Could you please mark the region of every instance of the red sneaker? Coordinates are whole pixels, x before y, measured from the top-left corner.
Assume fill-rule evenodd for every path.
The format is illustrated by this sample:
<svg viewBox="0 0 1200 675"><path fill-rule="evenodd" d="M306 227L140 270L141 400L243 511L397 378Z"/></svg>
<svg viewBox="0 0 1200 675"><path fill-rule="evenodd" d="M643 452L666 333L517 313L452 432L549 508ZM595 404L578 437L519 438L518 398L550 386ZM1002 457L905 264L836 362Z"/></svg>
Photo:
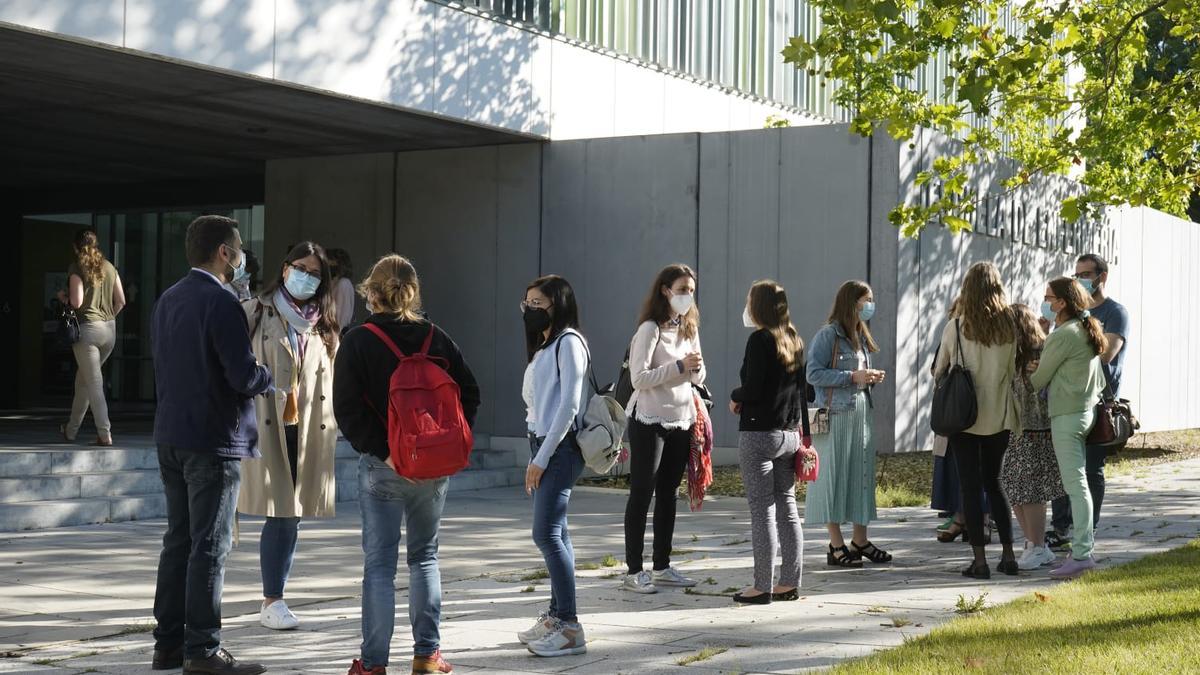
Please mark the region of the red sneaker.
<svg viewBox="0 0 1200 675"><path fill-rule="evenodd" d="M413 662L412 675L453 675L453 669L451 665L443 659L440 650L429 656L415 656Z"/></svg>
<svg viewBox="0 0 1200 675"><path fill-rule="evenodd" d="M369 669L364 665L362 661L358 659L354 659L347 675L386 675L386 668L383 666L377 666Z"/></svg>

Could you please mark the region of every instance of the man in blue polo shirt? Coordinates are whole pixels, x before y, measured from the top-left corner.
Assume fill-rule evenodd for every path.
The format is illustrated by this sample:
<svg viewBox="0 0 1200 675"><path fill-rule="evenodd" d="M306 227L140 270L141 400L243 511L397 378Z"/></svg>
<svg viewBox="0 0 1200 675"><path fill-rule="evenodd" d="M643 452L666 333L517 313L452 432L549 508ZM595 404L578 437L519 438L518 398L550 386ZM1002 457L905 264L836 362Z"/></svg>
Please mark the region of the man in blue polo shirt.
<svg viewBox="0 0 1200 675"><path fill-rule="evenodd" d="M261 665L239 663L220 645L221 603L225 562L231 547L242 459L257 457L257 426L252 398L271 389L271 374L252 354L246 315L227 286L244 274L245 258L236 220L218 216L202 216L187 226L186 253L192 271L161 295L153 311L151 336L157 395L154 434L167 503L168 521L159 563L154 611L157 624L152 669L161 670L183 667L183 672L228 675L255 675L266 671Z"/></svg>
<svg viewBox="0 0 1200 675"><path fill-rule="evenodd" d="M1124 306L1105 294L1110 271L1107 262L1098 255L1090 253L1079 256L1076 262L1075 278L1092 296L1091 315L1099 321L1108 343L1108 349L1100 356L1109 389L1113 395L1119 397L1122 373L1129 331L1129 315ZM1093 503L1094 525L1098 524L1105 491L1105 480L1104 469L1107 449L1099 446L1088 446L1086 457L1086 476ZM1065 496L1052 502L1052 531L1047 532L1047 544L1054 548L1063 548L1070 538L1069 533L1072 520L1069 500Z"/></svg>

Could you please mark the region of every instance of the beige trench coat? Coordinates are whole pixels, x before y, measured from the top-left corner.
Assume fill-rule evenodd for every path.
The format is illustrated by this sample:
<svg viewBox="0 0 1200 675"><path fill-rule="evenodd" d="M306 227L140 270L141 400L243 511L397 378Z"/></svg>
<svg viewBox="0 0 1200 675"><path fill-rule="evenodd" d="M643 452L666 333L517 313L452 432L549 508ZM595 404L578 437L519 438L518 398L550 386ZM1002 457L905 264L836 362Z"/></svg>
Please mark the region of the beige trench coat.
<svg viewBox="0 0 1200 675"><path fill-rule="evenodd" d="M266 365L272 373L276 389L275 394L255 398L261 458L243 461L238 509L242 514L279 517L326 518L335 516L335 454L337 430L333 412L333 362L323 341L314 333L310 335L298 381L298 462L296 484L292 481L283 427L281 423L294 362L284 320L269 301L263 303L261 315L257 315L260 299L254 298L243 303L252 332L252 349L259 363Z"/></svg>

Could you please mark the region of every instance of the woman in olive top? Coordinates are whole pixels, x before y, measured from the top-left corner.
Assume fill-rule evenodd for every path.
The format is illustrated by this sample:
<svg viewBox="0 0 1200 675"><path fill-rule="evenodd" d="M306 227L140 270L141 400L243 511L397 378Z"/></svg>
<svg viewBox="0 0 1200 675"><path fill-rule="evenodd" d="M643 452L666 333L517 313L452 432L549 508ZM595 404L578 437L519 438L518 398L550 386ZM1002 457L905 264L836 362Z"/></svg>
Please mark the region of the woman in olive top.
<svg viewBox="0 0 1200 675"><path fill-rule="evenodd" d="M1046 289L1042 311L1044 317L1055 322L1055 329L1046 340L1040 361L1030 365L1035 369L1029 380L1035 388L1049 387L1049 409L1052 441L1064 488L1070 500L1073 519L1072 558L1050 573L1055 578L1072 578L1096 567L1092 554L1094 543L1092 502L1085 475L1086 438L1094 422L1094 408L1104 388L1105 378L1099 355L1105 353L1107 341L1097 320L1090 316L1088 295L1077 281L1062 277L1051 281Z"/></svg>
<svg viewBox="0 0 1200 675"><path fill-rule="evenodd" d="M112 446L112 431L104 393L102 367L115 346L116 332L115 318L125 306L125 297L120 278L116 270L99 249L96 233L90 230L82 230L76 234L74 243L75 261L68 269L69 304L76 311L81 335L72 348L78 367L72 408L68 422L60 429L67 441L74 441L87 411L91 407L98 436L95 445Z"/></svg>

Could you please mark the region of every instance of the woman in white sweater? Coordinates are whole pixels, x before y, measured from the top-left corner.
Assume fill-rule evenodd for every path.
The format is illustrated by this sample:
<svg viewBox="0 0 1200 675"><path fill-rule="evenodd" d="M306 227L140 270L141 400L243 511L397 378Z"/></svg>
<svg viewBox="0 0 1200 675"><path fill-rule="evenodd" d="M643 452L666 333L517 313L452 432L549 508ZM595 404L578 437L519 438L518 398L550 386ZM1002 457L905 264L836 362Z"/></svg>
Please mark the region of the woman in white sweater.
<svg viewBox="0 0 1200 675"><path fill-rule="evenodd" d="M628 574L621 587L638 593L655 593L657 586L691 587L697 583L672 568L670 564L676 509L676 492L687 465L690 449L690 431L695 418L693 385L703 384L706 374L698 335L699 314L695 304L696 274L686 264L673 264L659 272L642 307L638 328L630 344L629 369L633 392L628 404L631 482L624 523ZM648 573L642 566L647 515L652 497L655 503L653 543L653 571Z"/></svg>

